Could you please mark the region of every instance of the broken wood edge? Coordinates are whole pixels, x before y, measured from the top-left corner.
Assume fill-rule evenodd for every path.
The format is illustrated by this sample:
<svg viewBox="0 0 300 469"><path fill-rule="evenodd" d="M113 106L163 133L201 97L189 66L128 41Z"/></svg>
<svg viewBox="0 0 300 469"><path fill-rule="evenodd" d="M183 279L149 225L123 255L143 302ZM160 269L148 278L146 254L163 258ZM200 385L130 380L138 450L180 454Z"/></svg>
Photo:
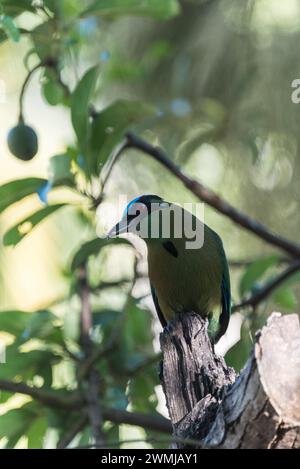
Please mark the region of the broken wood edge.
<svg viewBox="0 0 300 469"><path fill-rule="evenodd" d="M287 315L281 315L281 313L274 312L269 318L266 325L262 330L261 335L255 346L255 356L262 385L266 394L277 413L285 422L296 426L300 426L300 329L299 316L295 314ZM276 333L272 332L276 329Z"/></svg>
<svg viewBox="0 0 300 469"><path fill-rule="evenodd" d="M161 335L161 344L163 355L162 383L175 436L199 441L199 447L208 448L251 448L300 447L299 413L300 353L300 331L298 315L281 316L277 313L271 315L266 325L257 336L254 349L241 373L237 377L232 369L226 365L223 358L215 355L207 334L207 323L194 313L186 313L177 316ZM288 358L291 345L293 354L292 360ZM197 383L198 377L202 383Z"/></svg>

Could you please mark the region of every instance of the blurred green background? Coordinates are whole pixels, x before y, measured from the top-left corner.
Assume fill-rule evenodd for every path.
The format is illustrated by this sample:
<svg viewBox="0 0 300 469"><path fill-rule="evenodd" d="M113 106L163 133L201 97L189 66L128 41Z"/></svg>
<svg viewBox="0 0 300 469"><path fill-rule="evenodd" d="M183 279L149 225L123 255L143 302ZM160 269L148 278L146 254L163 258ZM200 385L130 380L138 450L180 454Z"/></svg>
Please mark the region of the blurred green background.
<svg viewBox="0 0 300 469"><path fill-rule="evenodd" d="M0 338L6 346L6 363L0 364L0 379L26 382L30 385L63 392L81 388L77 373L79 364L70 357L69 351L80 360L85 358L79 336L80 292L79 266L86 265L93 315L92 340L95 347L105 347L116 324L123 321L114 350L95 365L101 378L101 401L105 406L168 416L157 373L160 327L154 313L147 281L145 260L139 257L137 268L138 281L134 282L134 249L128 245L108 246L97 243L89 250L84 243L104 234L121 214L120 195L130 198L152 192L176 203L197 202L196 198L155 161L136 151L127 151L115 165L104 191L104 202L99 205L100 179L112 153L128 129L162 148L189 175L215 191L234 206L268 226L273 231L297 242L300 224L299 203L299 135L300 107L291 100L293 80L300 77L300 68L297 45L300 38L300 0L128 0L102 1L48 0L35 2L2 0L0 4L0 178L1 234L4 240L0 247L0 289L1 295ZM233 302L237 303L259 289L286 265L284 254L245 231L206 205L204 221L221 235L230 264ZM80 416L80 410L65 413L34 402L28 397L3 391L0 395L0 440L3 447L55 447ZM252 346L254 334L272 311L297 312L299 301L299 276L296 272L254 310L247 309L234 313L228 332L217 348L238 371L243 366ZM42 61L41 66L31 75L24 93L23 114L26 123L37 132L39 146L37 156L25 162L12 155L7 146L7 132L17 124L21 89L28 72ZM105 421L104 431L108 446L125 438L150 439L154 432ZM93 444L93 433L87 422L70 443L71 447ZM26 217L60 202L65 204L35 227ZM24 180L18 187L4 184L18 179ZM80 261L72 267L72 260L79 249ZM142 441L132 446L145 447L150 444ZM165 447L159 441L153 447ZM16 230L5 235L14 225Z"/></svg>

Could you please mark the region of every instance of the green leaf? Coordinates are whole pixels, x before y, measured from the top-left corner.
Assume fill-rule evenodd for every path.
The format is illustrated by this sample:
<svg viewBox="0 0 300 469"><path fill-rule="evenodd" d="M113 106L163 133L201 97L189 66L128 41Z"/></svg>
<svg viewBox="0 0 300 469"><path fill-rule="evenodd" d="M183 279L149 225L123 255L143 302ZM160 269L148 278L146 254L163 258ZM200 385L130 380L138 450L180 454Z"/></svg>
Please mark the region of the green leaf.
<svg viewBox="0 0 300 469"><path fill-rule="evenodd" d="M36 413L29 407L26 405L22 407L17 409L13 409L0 416L0 439L5 437L8 439L7 448L13 448L20 438L25 434L28 427L32 424L36 417Z"/></svg>
<svg viewBox="0 0 300 469"><path fill-rule="evenodd" d="M50 352L42 350L32 350L28 352L21 352L18 344L14 343L6 348L6 363L1 364L0 369L0 377L3 379L12 379L16 378L26 380L31 379L36 375L40 375L48 369L51 369L51 365L58 359Z"/></svg>
<svg viewBox="0 0 300 469"><path fill-rule="evenodd" d="M59 155L54 155L50 160L49 167L48 171L49 181L52 185L61 185L61 184L73 186L74 184L74 174L71 172L72 158L69 154L61 154Z"/></svg>
<svg viewBox="0 0 300 469"><path fill-rule="evenodd" d="M29 340L27 339L38 338L44 340L48 342L63 343L62 334L62 329L54 324L57 319L57 316L50 312L45 310L42 311L38 311L34 313L29 314L30 320L27 325L22 335L24 339Z"/></svg>
<svg viewBox="0 0 300 469"><path fill-rule="evenodd" d="M115 444L116 441L120 441L121 438L120 437L119 425L111 424L106 423L104 430L105 434L105 440L109 446L110 441L111 442L113 442ZM85 443L80 443L80 445L83 445Z"/></svg>
<svg viewBox="0 0 300 469"><path fill-rule="evenodd" d="M44 310L31 313L27 313L22 311L13 310L9 311L0 312L0 331L5 331L17 337L19 344L33 338L38 338L53 343L62 344L63 342L62 328L56 324L57 318L53 313Z"/></svg>
<svg viewBox="0 0 300 469"><path fill-rule="evenodd" d="M53 371L51 366L45 366L47 367L40 368L38 374L43 380L43 386L49 389L50 388L52 387L53 377Z"/></svg>
<svg viewBox="0 0 300 469"><path fill-rule="evenodd" d="M45 5L54 13L58 16L56 17L62 17L65 15L61 15L62 6L66 3L68 3L68 0L60 1L62 0L44 0Z"/></svg>
<svg viewBox="0 0 300 469"><path fill-rule="evenodd" d="M56 12L57 16L63 18L65 22L65 23L69 23L72 18L74 22L74 20L78 20L77 16L78 17L82 9L82 3L77 0L47 0L47 3L50 4L52 10Z"/></svg>
<svg viewBox="0 0 300 469"><path fill-rule="evenodd" d="M107 403L115 408L124 410L127 408L128 404L128 398L126 395L126 389L123 389L119 387L114 386L107 389L106 398Z"/></svg>
<svg viewBox="0 0 300 469"><path fill-rule="evenodd" d="M277 289L272 296L273 296L274 301L281 307L290 310L294 310L297 306L297 298L294 292L291 288L287 287L280 287L282 288Z"/></svg>
<svg viewBox="0 0 300 469"><path fill-rule="evenodd" d="M60 56L61 50L61 41L57 34L57 26L55 21L52 19L39 25L31 32L31 36L34 46L36 52L40 59L41 60L50 59L48 58L56 59Z"/></svg>
<svg viewBox="0 0 300 469"><path fill-rule="evenodd" d="M46 409L46 413L49 427L52 428L58 428L63 426L63 422L64 418L61 409L59 409L51 408L51 407Z"/></svg>
<svg viewBox="0 0 300 469"><path fill-rule="evenodd" d="M73 270L83 265L87 260L89 256L93 255L97 255L101 249L107 246L119 245L123 245L132 246L127 240L121 238L113 239L100 238L96 238L83 244L74 256L71 265L71 269Z"/></svg>
<svg viewBox="0 0 300 469"><path fill-rule="evenodd" d="M22 334L29 323L31 319L31 314L21 311L13 310L11 311L0 312L0 331L4 331L14 335L18 336Z"/></svg>
<svg viewBox="0 0 300 469"><path fill-rule="evenodd" d="M88 426L86 426L82 431L80 439L78 443L78 446L88 446L93 439L93 434L92 429ZM119 439L118 437L117 439Z"/></svg>
<svg viewBox="0 0 300 469"><path fill-rule="evenodd" d="M127 349L133 352L139 351L145 354L149 353L149 355L153 353L151 325L151 316L148 310L142 309L138 306L137 302L132 298L128 303L126 311L126 321L123 330L123 334L127 345Z"/></svg>
<svg viewBox="0 0 300 469"><path fill-rule="evenodd" d="M126 131L132 125L141 121L141 120L154 114L154 108L149 105L138 101L118 100L98 114L94 119L92 125L92 130L90 144L90 150L92 155L93 167L93 171L98 174L100 168L107 160L118 143L124 138Z"/></svg>
<svg viewBox="0 0 300 469"><path fill-rule="evenodd" d="M17 245L27 234L31 233L33 228L41 222L47 217L59 209L65 206L67 204L58 204L54 205L47 206L36 212L27 217L19 222L13 227L8 230L4 235L3 242L5 246L13 245Z"/></svg>
<svg viewBox="0 0 300 469"><path fill-rule="evenodd" d="M83 12L83 15L94 14L114 16L119 15L132 15L151 16L158 19L164 20L172 17L178 14L181 9L177 0L100 0L96 0L88 9Z"/></svg>
<svg viewBox="0 0 300 469"><path fill-rule="evenodd" d="M18 441L23 435L27 436L29 428L39 419L40 409L39 405L34 402L30 402L23 405L22 407L10 410L4 414L0 416L0 438L6 437L8 439L8 443L6 445L7 448L14 448Z"/></svg>
<svg viewBox="0 0 300 469"><path fill-rule="evenodd" d="M63 330L65 341L70 341L75 342L79 340L80 332L80 314L79 309L72 309L68 308L64 315L64 319Z"/></svg>
<svg viewBox="0 0 300 469"><path fill-rule="evenodd" d="M2 404L6 402L7 402L7 400L11 398L11 393L4 391L1 390L0 393L0 404Z"/></svg>
<svg viewBox="0 0 300 469"><path fill-rule="evenodd" d="M253 347L253 343L251 339L251 335L250 322L245 319L241 327L241 337L239 341L227 352L225 356L225 360L227 365L233 367L238 373L242 369L246 362Z"/></svg>
<svg viewBox="0 0 300 469"><path fill-rule="evenodd" d="M131 372L138 365L145 361L149 356L153 356L154 352L153 347L153 338L151 326L151 316L148 310L142 309L138 307L137 303L134 299L130 299L127 304L124 319L120 318L122 321L122 333L119 338L117 347L108 357L110 369L119 375L121 379L126 373ZM108 340L116 326L117 320L117 316L114 321L102 328L104 344Z"/></svg>
<svg viewBox="0 0 300 469"><path fill-rule="evenodd" d="M43 185L47 182L45 179L32 177L28 178L14 180L0 186L0 213L11 205L25 197L34 193Z"/></svg>
<svg viewBox="0 0 300 469"><path fill-rule="evenodd" d="M63 89L62 86L54 81L49 81L44 84L42 88L43 92L43 94L45 98L49 104L54 106L63 102L65 97L65 94Z"/></svg>
<svg viewBox="0 0 300 469"><path fill-rule="evenodd" d="M87 141L88 132L89 124L89 108L91 97L95 89L96 83L99 73L99 66L97 65L88 70L78 84L75 89L72 95L71 102L71 117L73 126L79 142L84 149Z"/></svg>
<svg viewBox="0 0 300 469"><path fill-rule="evenodd" d="M43 442L44 436L48 427L47 419L45 417L41 416L41 417L36 418L30 426L26 433L26 435L28 438L28 448L33 449L39 449L43 447Z"/></svg>
<svg viewBox="0 0 300 469"><path fill-rule="evenodd" d="M4 30L6 34L12 41L17 42L20 40L20 32L16 25L14 21L10 16L4 15L0 15L0 27Z"/></svg>
<svg viewBox="0 0 300 469"><path fill-rule="evenodd" d="M4 31L3 32L0 28L0 44L6 40L7 40L7 36Z"/></svg>
<svg viewBox="0 0 300 469"><path fill-rule="evenodd" d="M15 16L20 14L27 10L31 12L35 12L35 9L32 4L32 0L3 0L0 2L5 10L5 13L11 16Z"/></svg>
<svg viewBox="0 0 300 469"><path fill-rule="evenodd" d="M152 370L147 370L146 372L142 372L130 381L128 391L131 407L133 411L146 412L155 411L157 404L157 399L154 391L155 386L159 384L158 379L158 371L150 372Z"/></svg>
<svg viewBox="0 0 300 469"><path fill-rule="evenodd" d="M111 324L112 322L114 325L120 315L120 311L103 309L105 310L95 311L93 311L93 325L96 326L101 326L105 328L106 326Z"/></svg>
<svg viewBox="0 0 300 469"><path fill-rule="evenodd" d="M257 260L250 264L250 265L246 270L243 275L241 279L239 287L240 295L242 296L251 290L257 280L261 278L269 268L275 265L278 261L278 256L272 255Z"/></svg>

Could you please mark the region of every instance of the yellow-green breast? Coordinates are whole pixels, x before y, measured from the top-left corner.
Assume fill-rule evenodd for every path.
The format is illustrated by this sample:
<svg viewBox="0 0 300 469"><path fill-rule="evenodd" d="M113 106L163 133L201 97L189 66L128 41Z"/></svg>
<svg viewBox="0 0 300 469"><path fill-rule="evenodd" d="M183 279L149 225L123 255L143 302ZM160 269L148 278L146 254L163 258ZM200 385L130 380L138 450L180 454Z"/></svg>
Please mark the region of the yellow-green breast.
<svg viewBox="0 0 300 469"><path fill-rule="evenodd" d="M167 322L178 312L193 311L204 317L211 313L217 319L221 311L221 290L224 262L224 254L220 238L208 227L204 224L204 245L199 249L186 249L186 238L170 238L169 242L175 247L173 255L165 246L163 239L147 241L148 251L149 280L154 288L161 311Z"/></svg>

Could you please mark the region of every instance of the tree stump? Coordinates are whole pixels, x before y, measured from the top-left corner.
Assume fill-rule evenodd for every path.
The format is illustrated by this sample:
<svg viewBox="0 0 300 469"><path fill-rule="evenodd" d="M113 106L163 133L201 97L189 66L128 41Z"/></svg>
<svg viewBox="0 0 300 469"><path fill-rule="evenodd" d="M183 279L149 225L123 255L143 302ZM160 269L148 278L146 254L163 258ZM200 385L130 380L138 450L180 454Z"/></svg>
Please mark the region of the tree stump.
<svg viewBox="0 0 300 469"><path fill-rule="evenodd" d="M179 314L165 329L160 337L163 356L161 378L174 435L180 443L176 448L184 448L194 446L191 442L183 440L197 440L200 448L300 448L300 332L299 319L296 314L282 316L278 313L273 313L262 331L257 334L254 349L241 373L237 376L233 369L227 366L223 358L216 355L207 333L207 322L194 313Z"/></svg>

